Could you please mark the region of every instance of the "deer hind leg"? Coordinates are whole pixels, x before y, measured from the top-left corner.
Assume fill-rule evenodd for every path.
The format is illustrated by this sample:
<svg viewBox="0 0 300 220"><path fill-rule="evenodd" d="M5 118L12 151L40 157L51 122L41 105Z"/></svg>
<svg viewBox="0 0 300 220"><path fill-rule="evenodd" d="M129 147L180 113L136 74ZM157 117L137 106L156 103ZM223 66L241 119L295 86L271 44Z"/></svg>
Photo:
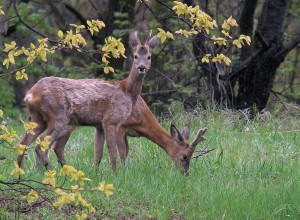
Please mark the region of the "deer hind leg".
<svg viewBox="0 0 300 220"><path fill-rule="evenodd" d="M31 121L36 123L37 125L37 127L33 130L34 132L34 134L26 133L22 140L21 139L20 144L28 146L30 146L31 143L46 129L46 122L45 122L40 114L36 112L30 112L31 117ZM25 152L21 155L19 155L17 159L19 167L24 168L24 158Z"/></svg>
<svg viewBox="0 0 300 220"><path fill-rule="evenodd" d="M103 150L105 139L104 132L102 127L98 127L95 129L94 138L94 156L95 166L98 167L101 161L103 154Z"/></svg>
<svg viewBox="0 0 300 220"><path fill-rule="evenodd" d="M43 135L41 139L42 142L46 136L51 136L50 141L50 143L47 150L45 152L41 150L40 146L36 146L35 150L36 154L36 166L37 170L40 170L42 164L43 165L44 165L47 170L49 163L49 150L51 149L51 145L59 138L61 134L67 127L67 125L68 121L61 118L59 118L54 121L49 120L48 125L46 132Z"/></svg>
<svg viewBox="0 0 300 220"><path fill-rule="evenodd" d="M125 129L120 128L118 132L117 133L117 146L119 154L121 161L123 167L125 167L125 160L127 156L128 152L127 153L128 149L128 145L127 138L125 134Z"/></svg>
<svg viewBox="0 0 300 220"><path fill-rule="evenodd" d="M59 137L55 143L53 149L57 157L58 161L60 164L62 166L67 164L64 155L64 151L66 144L69 139L71 134L75 129L77 127L73 126L68 126L68 128L64 130L62 134Z"/></svg>
<svg viewBox="0 0 300 220"><path fill-rule="evenodd" d="M109 154L111 162L112 168L112 169L115 173L116 169L116 163L117 155L116 138L116 134L117 126L115 125L109 125L111 124L105 125L104 123L104 129L105 137L107 144Z"/></svg>

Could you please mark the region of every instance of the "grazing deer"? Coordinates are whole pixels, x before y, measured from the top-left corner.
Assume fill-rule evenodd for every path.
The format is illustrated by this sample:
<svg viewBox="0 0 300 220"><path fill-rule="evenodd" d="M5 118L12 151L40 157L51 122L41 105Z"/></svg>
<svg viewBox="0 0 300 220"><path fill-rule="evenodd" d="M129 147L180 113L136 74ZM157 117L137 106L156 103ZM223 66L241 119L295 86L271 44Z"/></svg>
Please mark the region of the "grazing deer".
<svg viewBox="0 0 300 220"><path fill-rule="evenodd" d="M132 110L130 117L121 126L117 133L118 151L123 164L124 164L129 151L127 139L127 135L133 137L138 137L142 136L147 138L165 150L165 151L172 160L175 166L184 173L188 172L191 158L194 151L198 143L203 140L206 129L200 129L194 141L189 145L188 140L190 131L188 126L185 126L180 133L174 125L171 125L170 134L164 130L158 122L141 96L139 96L135 105ZM55 144L54 149L59 161L62 165L66 164L66 161L64 157L64 148L71 134L75 127L69 126L60 137ZM105 138L102 126L96 128L95 133L95 143L94 153L96 166L98 166L102 158L104 142Z"/></svg>
<svg viewBox="0 0 300 220"><path fill-rule="evenodd" d="M34 130L34 135L27 133L21 141L21 144L29 146L44 130L46 130L41 139L42 140L47 136L51 136L49 148L56 140L64 135L64 131L70 126L87 126L102 127L108 147L113 170L116 170L116 159L117 155L116 140L116 133L120 127L130 115L133 107L141 91L143 80L147 71L149 70L151 62L151 53L157 42L156 36L147 39L146 43L142 45L136 32L133 32L130 36L129 40L134 56L132 67L129 75L126 79L112 83L96 79L82 79L78 80L54 77L47 77L40 80L28 91L24 99L31 117L31 121L38 125ZM47 168L49 161L49 150L44 154L38 146L35 149L36 155L37 167L39 170L42 163ZM24 154L18 157L18 165L23 168L23 162Z"/></svg>

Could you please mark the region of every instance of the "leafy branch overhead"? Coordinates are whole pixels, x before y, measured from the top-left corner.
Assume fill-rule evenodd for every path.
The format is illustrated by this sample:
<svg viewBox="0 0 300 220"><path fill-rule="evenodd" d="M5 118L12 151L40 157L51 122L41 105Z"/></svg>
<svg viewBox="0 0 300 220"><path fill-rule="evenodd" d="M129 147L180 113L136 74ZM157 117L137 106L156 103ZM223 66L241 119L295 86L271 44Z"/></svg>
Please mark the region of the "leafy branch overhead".
<svg viewBox="0 0 300 220"><path fill-rule="evenodd" d="M125 57L125 48L121 40L113 37L109 37L105 39L105 43L102 48L102 49L90 51L85 49L87 45L85 38L82 35L83 32L89 31L93 36L94 32L98 32L106 26L102 21L96 20L87 20L87 26L83 25L70 24L71 28L69 31L64 32L60 30L57 32L58 40L54 42L47 39L49 38L38 39L38 44L30 43L30 47L26 48L25 47L19 48L14 40L10 43L5 43L5 47L3 51L7 53L7 58L4 59L3 64L7 70L10 65L15 65L16 63L15 58L23 55L26 59L27 63L24 67L17 71L16 72L16 80L24 79L28 80L28 76L25 69L29 65L31 65L37 58L47 63L47 57L52 54L59 50L66 49L75 49L79 52L84 52L89 54L102 53L102 63L98 62L103 66L105 73L114 72L114 69L109 65L110 63L109 58L113 57L114 58ZM49 46L50 42L53 46Z"/></svg>
<svg viewBox="0 0 300 220"><path fill-rule="evenodd" d="M174 5L172 9L178 17L185 21L189 19L188 28L186 29L180 29L175 31L175 34L180 35L186 38L192 37L198 34L202 35L218 46L222 46L227 47L230 43L240 48L246 44L250 45L251 41L250 36L240 35L238 39L232 40L232 36L228 32L234 27L238 27L236 20L231 16L226 20L224 21L222 25L218 26L216 20L212 19L208 14L201 10L199 6L197 5L193 7L178 1L174 1L175 7ZM220 64L224 63L225 65L230 66L231 62L230 58L221 53L214 56L210 54L203 54L202 62L207 63L210 61L219 63ZM159 34L158 32L157 37L161 40L162 44L167 38L174 40L173 34L158 27ZM220 37L216 37L214 33L219 33Z"/></svg>

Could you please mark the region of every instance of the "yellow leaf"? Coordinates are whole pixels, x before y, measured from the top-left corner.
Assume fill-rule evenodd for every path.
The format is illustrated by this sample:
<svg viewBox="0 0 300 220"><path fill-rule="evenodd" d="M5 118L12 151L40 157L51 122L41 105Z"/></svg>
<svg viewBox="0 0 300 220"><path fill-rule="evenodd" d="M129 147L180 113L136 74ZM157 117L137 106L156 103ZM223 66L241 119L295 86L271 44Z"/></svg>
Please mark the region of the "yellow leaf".
<svg viewBox="0 0 300 220"><path fill-rule="evenodd" d="M59 38L62 38L63 37L63 33L60 29L57 34Z"/></svg>
<svg viewBox="0 0 300 220"><path fill-rule="evenodd" d="M4 125L0 125L0 130L5 131L7 131L8 130L6 126ZM0 109L0 111L1 111L1 110Z"/></svg>
<svg viewBox="0 0 300 220"><path fill-rule="evenodd" d="M9 66L9 61L6 57L6 59L4 59L3 64L4 66L5 64L6 68L7 70Z"/></svg>
<svg viewBox="0 0 300 220"><path fill-rule="evenodd" d="M18 147L15 147L14 150L16 150L17 154L20 155L24 154L24 151L28 149L28 146L19 144Z"/></svg>
<svg viewBox="0 0 300 220"><path fill-rule="evenodd" d="M166 35L168 35L166 36L172 40L176 40L175 39L173 35L173 34L168 31L167 31Z"/></svg>
<svg viewBox="0 0 300 220"><path fill-rule="evenodd" d="M209 57L212 55L210 54L206 54L201 60L202 63L209 63Z"/></svg>
<svg viewBox="0 0 300 220"><path fill-rule="evenodd" d="M48 136L44 137L43 141L41 141L40 137L37 138L36 143L44 153L48 148L49 148L51 136Z"/></svg>
<svg viewBox="0 0 300 220"><path fill-rule="evenodd" d="M53 187L57 186L56 185L56 171L52 170L45 172L45 178L42 183L44 184L48 184L52 186Z"/></svg>
<svg viewBox="0 0 300 220"><path fill-rule="evenodd" d="M5 15L4 11L2 10L3 6L1 6L0 9L0 16L3 15Z"/></svg>
<svg viewBox="0 0 300 220"><path fill-rule="evenodd" d="M239 48L243 47L242 46L240 41L238 40L234 40L233 42L233 46L234 45Z"/></svg>
<svg viewBox="0 0 300 220"><path fill-rule="evenodd" d="M223 30L221 32L225 37L232 38L229 33Z"/></svg>
<svg viewBox="0 0 300 220"><path fill-rule="evenodd" d="M24 196L25 199L26 197L28 204L29 202L29 204L38 200L39 199L39 195L35 190L31 189L27 196Z"/></svg>
<svg viewBox="0 0 300 220"><path fill-rule="evenodd" d="M76 169L71 166L67 165L65 165L61 168L60 173L60 175L62 175L66 176L71 175L78 170L76 170Z"/></svg>
<svg viewBox="0 0 300 220"><path fill-rule="evenodd" d="M11 64L15 64L14 54L11 52L9 52L8 57L8 59Z"/></svg>
<svg viewBox="0 0 300 220"><path fill-rule="evenodd" d="M36 46L32 43L30 43L30 46L32 50L36 49Z"/></svg>
<svg viewBox="0 0 300 220"><path fill-rule="evenodd" d="M12 41L11 44L6 44L5 42L5 49L2 51L7 52L8 52L12 50L16 49L16 42L14 41Z"/></svg>
<svg viewBox="0 0 300 220"><path fill-rule="evenodd" d="M227 24L231 25L229 26L234 26L238 27L238 25L235 19L232 18L232 16L230 16L227 21Z"/></svg>
<svg viewBox="0 0 300 220"><path fill-rule="evenodd" d="M24 78L24 79L28 80L28 76L26 72L25 74L25 69L22 69L20 73L20 71L17 71L16 75L16 79L19 80ZM26 128L25 129L27 132ZM25 128L25 125L24 126Z"/></svg>
<svg viewBox="0 0 300 220"><path fill-rule="evenodd" d="M88 218L88 215L86 213L82 212L81 214L77 213L76 214L75 216L76 220L84 220Z"/></svg>
<svg viewBox="0 0 300 220"><path fill-rule="evenodd" d="M92 25L91 21L87 20L87 22L88 26L92 26Z"/></svg>
<svg viewBox="0 0 300 220"><path fill-rule="evenodd" d="M14 163L15 168L11 171L10 175L16 176L17 178L21 175L24 175L25 174L24 170L19 167L17 162L15 160Z"/></svg>
<svg viewBox="0 0 300 220"><path fill-rule="evenodd" d="M99 185L98 189L100 192L104 192L105 193L107 197L112 195L113 194L112 190L113 192L113 184L105 184L104 180L103 182L100 182Z"/></svg>
<svg viewBox="0 0 300 220"><path fill-rule="evenodd" d="M3 118L3 112L0 108L0 117Z"/></svg>

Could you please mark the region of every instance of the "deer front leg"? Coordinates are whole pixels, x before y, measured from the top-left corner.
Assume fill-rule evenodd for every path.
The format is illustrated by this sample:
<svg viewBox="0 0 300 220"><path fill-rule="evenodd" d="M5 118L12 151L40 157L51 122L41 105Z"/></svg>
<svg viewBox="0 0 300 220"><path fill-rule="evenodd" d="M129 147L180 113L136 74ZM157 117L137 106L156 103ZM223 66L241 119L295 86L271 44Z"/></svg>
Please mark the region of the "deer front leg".
<svg viewBox="0 0 300 220"><path fill-rule="evenodd" d="M120 128L118 132L117 133L117 146L119 154L121 161L123 167L125 167L125 160L127 156L128 152L128 145L127 138L125 133L125 129Z"/></svg>
<svg viewBox="0 0 300 220"><path fill-rule="evenodd" d="M107 144L109 154L111 162L112 168L112 169L115 173L116 169L116 163L117 155L116 138L116 132L117 128L116 125L105 125L105 124L103 125L104 129L105 137Z"/></svg>
<svg viewBox="0 0 300 220"><path fill-rule="evenodd" d="M102 159L103 154L103 150L105 139L105 137L104 132L102 127L98 127L95 129L94 138L94 156L95 166L98 167Z"/></svg>

